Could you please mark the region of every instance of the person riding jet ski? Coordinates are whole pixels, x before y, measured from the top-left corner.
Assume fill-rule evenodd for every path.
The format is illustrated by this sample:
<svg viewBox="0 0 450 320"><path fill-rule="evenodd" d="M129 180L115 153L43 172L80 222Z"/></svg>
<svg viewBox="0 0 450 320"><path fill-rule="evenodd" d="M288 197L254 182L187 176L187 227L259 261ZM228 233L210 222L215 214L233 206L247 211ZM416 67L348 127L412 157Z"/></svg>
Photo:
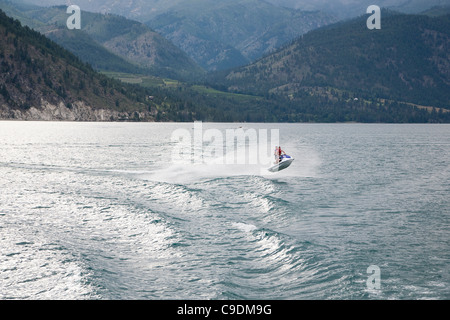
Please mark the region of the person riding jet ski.
<svg viewBox="0 0 450 320"><path fill-rule="evenodd" d="M274 153L275 159L275 163L272 167L268 168L268 171L273 172L281 171L282 170L290 166L294 159L283 151L280 146L276 146L275 149Z"/></svg>
<svg viewBox="0 0 450 320"><path fill-rule="evenodd" d="M282 150L280 146L276 146L278 147L275 147L275 153L274 151L275 157L275 162L278 163L282 160L282 155L283 155L287 154Z"/></svg>

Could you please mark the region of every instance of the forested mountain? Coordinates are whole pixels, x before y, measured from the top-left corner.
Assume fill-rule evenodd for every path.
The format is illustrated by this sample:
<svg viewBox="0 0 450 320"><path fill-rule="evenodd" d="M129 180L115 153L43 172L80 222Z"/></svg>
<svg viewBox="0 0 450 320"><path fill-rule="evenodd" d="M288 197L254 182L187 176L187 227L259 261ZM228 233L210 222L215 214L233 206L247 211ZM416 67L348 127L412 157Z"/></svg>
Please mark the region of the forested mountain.
<svg viewBox="0 0 450 320"><path fill-rule="evenodd" d="M167 92L155 88L150 90L137 86L128 85L98 73L74 55L39 33L26 27L22 27L19 21L9 17L0 9L0 119L45 120L71 120L94 121L141 120L150 121L157 119L166 120L171 119L168 114L176 116L178 110L185 107L185 103L169 96Z"/></svg>
<svg viewBox="0 0 450 320"><path fill-rule="evenodd" d="M216 76L214 81L233 92L242 92L254 94L271 94L301 101L305 94L336 100L345 97L360 98L364 95L368 100L379 98L436 107L450 108L450 15L432 18L424 15L408 15L391 13L382 11L382 26L380 30L369 30L366 25L367 16L309 32L277 52L247 66Z"/></svg>
<svg viewBox="0 0 450 320"><path fill-rule="evenodd" d="M431 17L435 17L445 15L450 14L450 3L444 6L435 6L420 13Z"/></svg>
<svg viewBox="0 0 450 320"><path fill-rule="evenodd" d="M260 0L260 2L266 2L281 7L298 9L304 11L321 11L330 13L341 18L349 18L358 16L364 13L367 7L374 4L384 8L390 9L405 13L419 13L432 7L448 5L448 0L379 0L375 1L371 0ZM76 4L87 11L115 13L124 16L141 21L146 21L178 5L182 4L187 5L191 0L98 0L94 1L90 0L77 0ZM13 0L17 2L25 1L25 2L48 6L67 4L68 0ZM215 2L229 2L229 0L215 0Z"/></svg>
<svg viewBox="0 0 450 320"><path fill-rule="evenodd" d="M65 0L12 0L16 3L28 3L43 6L56 6L61 5L76 4L83 10L94 12L107 13L111 13L127 17L128 18L140 21L146 21L151 17L161 13L170 8L174 5L182 2L191 1L189 0L94 0L77 0L76 3Z"/></svg>
<svg viewBox="0 0 450 320"><path fill-rule="evenodd" d="M251 114L260 121L264 121L271 113L266 101L258 97L230 94L181 83L175 87L162 85L146 87L128 84L110 78L93 70L91 66L83 62L76 56L41 34L27 27L23 27L18 20L12 19L0 10L0 119L37 120L113 121L191 121L195 120L214 121L245 121ZM155 78L155 82L163 81ZM249 109L243 111L244 107Z"/></svg>
<svg viewBox="0 0 450 320"><path fill-rule="evenodd" d="M82 9L97 12L118 14L145 23L184 51L198 64L207 70L221 70L246 64L278 48L285 43L310 30L337 21L334 15L315 11L305 11L274 5L262 0L144 0L112 0L94 1L80 0L75 3ZM40 5L66 4L65 0L45 0L41 1L27 0ZM17 2L21 0L9 0Z"/></svg>
<svg viewBox="0 0 450 320"><path fill-rule="evenodd" d="M416 14L435 6L449 5L447 0L379 0L375 1L371 0L302 0L267 0L268 2L287 7L305 10L319 10L333 14L342 18L350 18L358 16L365 13L367 7L371 5L377 5L380 7L389 9L405 13L411 13Z"/></svg>
<svg viewBox="0 0 450 320"><path fill-rule="evenodd" d="M142 85L131 85L111 79L98 73L71 53L39 33L24 27L0 11L0 119L52 120L73 120L194 121L300 122L335 122L347 121L370 122L450 122L450 112L448 112L449 58L448 16L436 17L399 15L392 17L383 12L382 30L368 30L365 24L366 17L341 23L311 32L287 45L276 53L266 56L255 63L229 72L215 73L204 86L139 75L123 75ZM209 87L212 82L216 89Z"/></svg>
<svg viewBox="0 0 450 320"><path fill-rule="evenodd" d="M18 21L9 18L0 10L0 64L1 68L0 85L0 118L16 118L31 119L35 116L40 119L39 115L43 108L50 105L55 111L60 104L69 113L72 108L84 106L92 106L99 109L108 109L112 106L117 106L119 112L129 108L138 110L144 107L116 89L108 79L100 77L88 66L75 57L40 34L31 30L27 27L23 28ZM64 115L60 115L63 120Z"/></svg>
<svg viewBox="0 0 450 320"><path fill-rule="evenodd" d="M275 6L264 1L256 0L232 0L224 1L202 0L190 0L175 5L161 14L154 17L146 23L185 51L206 70L221 70L245 64L258 58L280 47L285 43L310 30L337 21L334 17L317 11L309 12Z"/></svg>
<svg viewBox="0 0 450 320"><path fill-rule="evenodd" d="M67 6L52 7L48 8L25 5L17 5L5 0L0 0L0 8L4 9L6 13L18 19L30 27L44 34L99 70L103 70L138 73L145 73L160 76L186 80L201 76L204 72L187 54L144 24L115 15L94 13L82 11L82 30L68 30L66 23L69 16L66 12Z"/></svg>

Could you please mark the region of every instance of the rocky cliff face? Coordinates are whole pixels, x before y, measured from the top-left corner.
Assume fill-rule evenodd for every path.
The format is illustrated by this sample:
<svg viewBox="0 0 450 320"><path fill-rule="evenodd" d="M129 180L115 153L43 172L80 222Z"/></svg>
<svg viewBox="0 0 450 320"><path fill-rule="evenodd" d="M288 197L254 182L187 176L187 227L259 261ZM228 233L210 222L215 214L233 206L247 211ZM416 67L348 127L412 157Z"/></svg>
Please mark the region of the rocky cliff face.
<svg viewBox="0 0 450 320"><path fill-rule="evenodd" d="M26 110L20 109L12 109L5 105L0 106L0 120L19 120L50 121L153 121L156 115L156 110L141 112L136 111L130 112L121 112L109 109L94 109L86 104L82 101L78 101L70 105L70 108L61 102L55 105L46 101L42 101L42 108L32 107Z"/></svg>

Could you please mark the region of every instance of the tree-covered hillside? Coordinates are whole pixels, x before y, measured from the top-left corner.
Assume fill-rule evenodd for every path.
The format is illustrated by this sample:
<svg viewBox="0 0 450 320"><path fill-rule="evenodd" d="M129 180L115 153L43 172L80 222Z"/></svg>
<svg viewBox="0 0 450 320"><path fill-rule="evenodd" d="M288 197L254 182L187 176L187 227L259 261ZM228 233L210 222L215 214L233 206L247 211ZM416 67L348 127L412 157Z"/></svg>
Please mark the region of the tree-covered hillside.
<svg viewBox="0 0 450 320"><path fill-rule="evenodd" d="M41 34L21 25L18 21L10 18L0 11L0 119L48 120L92 120L115 121L119 120L148 121L191 121L196 120L215 121L280 122L325 122L348 121L371 122L450 122L450 113L445 109L416 105L376 95L376 92L362 90L357 88L353 91L319 84L312 86L278 85L270 86L270 81L263 77L249 83L236 81L238 79L217 77L215 90L207 84L196 85L143 75L123 74L115 77L128 79L136 85L118 81L98 73L74 55ZM449 70L446 64L445 55L435 61L444 73ZM250 94L235 93L220 87L220 80L232 89L247 90ZM439 52L446 43L442 41L431 47ZM246 68L228 73L234 76ZM431 39L440 39L437 34Z"/></svg>
<svg viewBox="0 0 450 320"><path fill-rule="evenodd" d="M191 121L195 120L214 121L245 121L251 118L260 121L265 121L270 113L263 100L257 97L224 93L205 87L188 85L181 82L176 86L157 85L148 86L132 85L111 78L97 72L89 65L45 36L27 27L23 27L19 21L11 18L0 9L0 119L39 120L120 121ZM162 80L155 78L156 82Z"/></svg>
<svg viewBox="0 0 450 320"><path fill-rule="evenodd" d="M280 47L285 43L310 30L337 21L332 15L316 11L303 11L276 6L264 1L256 0L229 0L225 1L205 0L189 0L175 4L169 9L149 19L146 23L185 51L199 64L206 70L221 70L246 64Z"/></svg>
<svg viewBox="0 0 450 320"><path fill-rule="evenodd" d="M277 52L247 66L211 77L212 80L233 92L241 92L255 94L270 94L287 97L301 104L305 94L335 100L347 97L358 98L364 97L368 100L383 99L401 102L407 102L427 106L450 108L450 15L432 18L422 15L391 14L383 10L380 30L369 30L366 25L367 16L309 32Z"/></svg>
<svg viewBox="0 0 450 320"><path fill-rule="evenodd" d="M16 18L26 25L42 33L73 53L81 59L91 65L96 69L121 72L143 73L186 80L201 77L205 72L188 55L162 36L143 24L117 15L94 13L85 11L81 11L81 30L68 30L66 23L69 16L66 12L67 6L48 7L40 7L26 4L16 5L6 0L0 0L0 6L7 14Z"/></svg>

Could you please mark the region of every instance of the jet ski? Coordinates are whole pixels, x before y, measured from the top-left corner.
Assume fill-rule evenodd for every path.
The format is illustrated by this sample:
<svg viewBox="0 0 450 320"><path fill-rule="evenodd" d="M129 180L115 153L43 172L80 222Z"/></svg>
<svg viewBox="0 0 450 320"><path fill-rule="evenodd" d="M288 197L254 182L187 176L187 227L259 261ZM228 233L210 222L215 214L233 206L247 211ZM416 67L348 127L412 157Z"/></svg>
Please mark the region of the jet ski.
<svg viewBox="0 0 450 320"><path fill-rule="evenodd" d="M268 169L271 172L276 172L284 169L290 166L290 164L295 160L291 156L284 154L280 156L280 161Z"/></svg>

